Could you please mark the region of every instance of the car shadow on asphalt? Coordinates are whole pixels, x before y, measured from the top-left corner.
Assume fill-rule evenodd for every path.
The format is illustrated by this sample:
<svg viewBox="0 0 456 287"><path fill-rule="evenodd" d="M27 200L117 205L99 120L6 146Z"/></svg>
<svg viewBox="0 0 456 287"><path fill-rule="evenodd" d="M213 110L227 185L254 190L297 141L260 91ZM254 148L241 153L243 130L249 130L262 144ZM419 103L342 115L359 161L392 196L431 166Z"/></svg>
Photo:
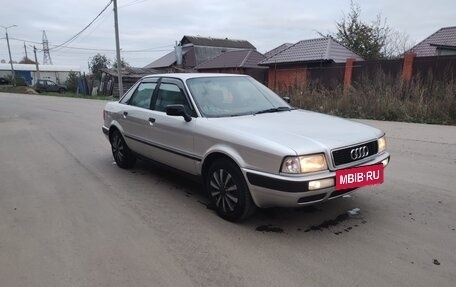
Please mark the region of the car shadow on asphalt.
<svg viewBox="0 0 456 287"><path fill-rule="evenodd" d="M366 215L360 207L363 204L357 199L356 190L354 193L316 205L291 208L277 208L257 209L256 213L251 217L237 224L250 229L256 232L267 234L277 233L282 234L288 234L300 232L305 233L331 233L335 235L342 235L360 228L368 222ZM201 181L193 177L171 168L167 167L155 162L144 161L140 160L131 172L133 173L148 174L159 179L160 182L172 187L172 191L179 195L185 196L190 201L196 201L203 208L211 210L211 215L216 216L203 189Z"/></svg>

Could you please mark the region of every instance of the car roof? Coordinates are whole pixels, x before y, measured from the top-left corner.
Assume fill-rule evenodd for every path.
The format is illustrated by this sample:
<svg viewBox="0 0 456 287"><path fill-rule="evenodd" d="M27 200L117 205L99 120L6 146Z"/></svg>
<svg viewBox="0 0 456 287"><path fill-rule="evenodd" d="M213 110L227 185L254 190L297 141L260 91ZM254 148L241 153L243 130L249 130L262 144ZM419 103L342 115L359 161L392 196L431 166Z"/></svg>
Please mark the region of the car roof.
<svg viewBox="0 0 456 287"><path fill-rule="evenodd" d="M144 78L142 79L149 78L165 77L172 78L176 78L180 79L184 81L188 79L197 78L218 77L249 77L249 76L241 74L233 74L213 73L168 73L166 74L153 74L142 77Z"/></svg>

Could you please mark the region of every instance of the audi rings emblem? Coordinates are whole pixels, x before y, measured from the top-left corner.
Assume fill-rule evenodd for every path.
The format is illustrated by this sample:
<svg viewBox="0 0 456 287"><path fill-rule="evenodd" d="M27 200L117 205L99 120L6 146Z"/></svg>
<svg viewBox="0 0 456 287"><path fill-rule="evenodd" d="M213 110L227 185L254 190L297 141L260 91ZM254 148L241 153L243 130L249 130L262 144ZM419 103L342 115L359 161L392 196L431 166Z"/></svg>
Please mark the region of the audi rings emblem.
<svg viewBox="0 0 456 287"><path fill-rule="evenodd" d="M350 155L352 160L358 160L368 156L369 154L369 150L367 146L363 146L361 147L355 148L350 151Z"/></svg>

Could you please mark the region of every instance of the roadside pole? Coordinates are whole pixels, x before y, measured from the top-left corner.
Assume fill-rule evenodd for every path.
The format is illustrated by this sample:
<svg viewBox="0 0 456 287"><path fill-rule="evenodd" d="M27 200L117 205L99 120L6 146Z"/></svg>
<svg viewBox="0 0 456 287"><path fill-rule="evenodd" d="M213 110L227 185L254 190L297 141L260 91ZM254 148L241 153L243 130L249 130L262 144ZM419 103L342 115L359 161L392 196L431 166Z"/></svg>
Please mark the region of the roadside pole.
<svg viewBox="0 0 456 287"><path fill-rule="evenodd" d="M117 64L118 80L119 98L122 97L123 93L122 72L120 50L119 32L118 25L118 17L117 0L113 0L114 10L115 33L116 45L116 52Z"/></svg>
<svg viewBox="0 0 456 287"><path fill-rule="evenodd" d="M10 46L9 42L8 29L13 27L17 27L17 25L13 25L11 26L6 27L4 26L0 26L1 27L5 29L6 35L7 44L9 56L10 62L11 67L12 81L13 86L16 86L15 72L14 70L11 53Z"/></svg>
<svg viewBox="0 0 456 287"><path fill-rule="evenodd" d="M35 61L36 67L36 79L35 83L37 83L37 82L40 78L39 64L38 63L36 50L37 50L35 46L33 46L34 52Z"/></svg>

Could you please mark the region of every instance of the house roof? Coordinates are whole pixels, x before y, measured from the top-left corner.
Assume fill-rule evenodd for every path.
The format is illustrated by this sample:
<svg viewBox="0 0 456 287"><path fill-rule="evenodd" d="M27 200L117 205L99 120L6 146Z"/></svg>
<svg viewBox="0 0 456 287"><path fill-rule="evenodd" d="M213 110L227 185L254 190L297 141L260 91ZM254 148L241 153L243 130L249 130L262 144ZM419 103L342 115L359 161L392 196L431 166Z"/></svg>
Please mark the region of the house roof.
<svg viewBox="0 0 456 287"><path fill-rule="evenodd" d="M219 55L224 51L229 51L243 49L256 49L252 44L245 40L235 40L226 38L224 39L211 38L195 36L189 36L185 35L182 39L180 43L182 47L182 54L184 62L184 66L192 67L205 61L208 59L213 58ZM173 50L160 58L147 65L143 68L165 68L173 66L176 62L176 55Z"/></svg>
<svg viewBox="0 0 456 287"><path fill-rule="evenodd" d="M140 78L146 75L162 73L164 71L161 71L149 68L129 67L125 67L121 69L122 76L127 77L136 78ZM103 68L102 71L112 76L117 77L118 73L117 68Z"/></svg>
<svg viewBox="0 0 456 287"><path fill-rule="evenodd" d="M326 37L324 38L319 38L315 39L303 40L286 48L280 52L266 59L259 63L261 65L283 64L290 63L299 63L321 61L333 61L337 63L345 62L347 58L354 58L358 60L362 60L364 59L330 37Z"/></svg>
<svg viewBox="0 0 456 287"><path fill-rule="evenodd" d="M278 53L283 51L285 49L293 45L293 43L285 43L269 51L264 54L265 57L268 58Z"/></svg>
<svg viewBox="0 0 456 287"><path fill-rule="evenodd" d="M195 67L196 70L205 69L228 68L257 68L264 69L265 67L258 66L258 63L264 59L265 59L265 56L255 50L238 50L225 52L214 58L208 60L200 64Z"/></svg>
<svg viewBox="0 0 456 287"><path fill-rule="evenodd" d="M160 68L169 67L173 65L176 61L176 55L175 51L172 51L167 54L149 64L144 67L144 68L148 69L149 68Z"/></svg>
<svg viewBox="0 0 456 287"><path fill-rule="evenodd" d="M224 38L213 38L209 37L191 36L185 35L180 42L183 47L186 44L193 44L194 46L198 46L221 47L232 48L247 49L256 49L251 43L245 40L240 40Z"/></svg>
<svg viewBox="0 0 456 287"><path fill-rule="evenodd" d="M431 56L435 56L438 48L452 50L456 49L456 26L451 27L445 27L440 29L419 43L408 51L415 53L418 57Z"/></svg>

